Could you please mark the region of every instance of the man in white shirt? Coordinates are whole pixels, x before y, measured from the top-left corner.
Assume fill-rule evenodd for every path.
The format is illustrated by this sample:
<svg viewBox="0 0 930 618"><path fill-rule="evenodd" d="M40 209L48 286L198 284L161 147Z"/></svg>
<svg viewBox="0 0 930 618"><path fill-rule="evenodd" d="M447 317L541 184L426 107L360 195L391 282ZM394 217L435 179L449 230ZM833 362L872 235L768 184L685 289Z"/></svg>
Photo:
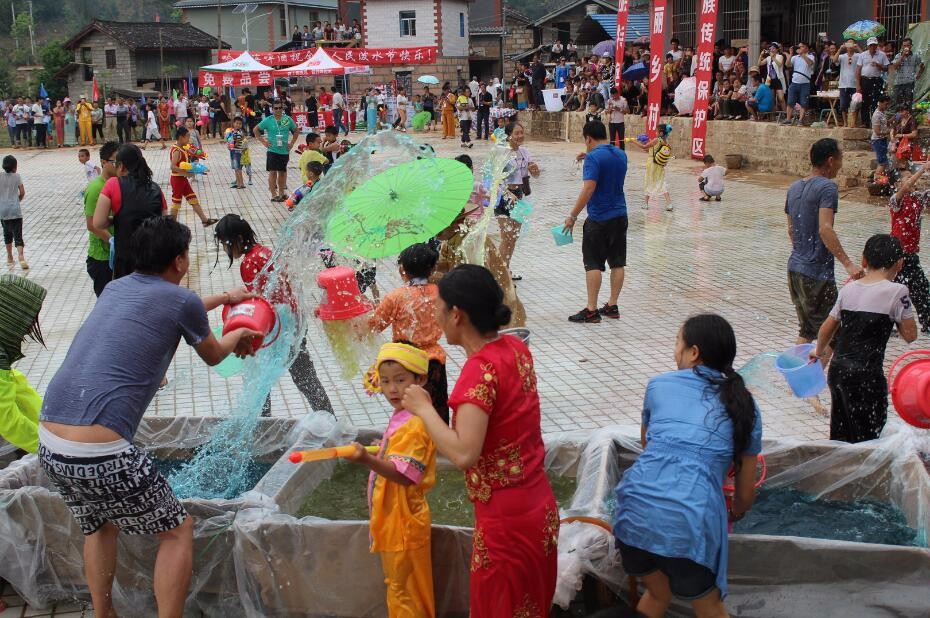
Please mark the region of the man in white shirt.
<svg viewBox="0 0 930 618"><path fill-rule="evenodd" d="M106 139L115 141L117 140L116 129L116 103L115 98L110 98L104 106L104 129Z"/></svg>
<svg viewBox="0 0 930 618"><path fill-rule="evenodd" d="M733 51L731 47L726 47L724 51L724 55L719 58L718 65L719 70L723 72L726 78L730 77L730 73L734 66L737 58L733 55Z"/></svg>
<svg viewBox="0 0 930 618"><path fill-rule="evenodd" d="M188 116L188 103L186 95L181 95L178 100L174 104L174 108L176 120L183 126Z"/></svg>
<svg viewBox="0 0 930 618"><path fill-rule="evenodd" d="M671 49L667 53L672 55L672 59L676 64L676 69L680 69L682 60L684 56L684 53L682 49L680 49L680 43L678 38L672 38L670 42Z"/></svg>
<svg viewBox="0 0 930 618"><path fill-rule="evenodd" d="M786 118L782 123L791 125L795 104L800 105L800 111L797 122L801 123L808 108L812 73L814 69L814 55L810 53L807 45L801 41L797 47L797 53L791 57L790 64L792 70L791 83L788 88Z"/></svg>
<svg viewBox="0 0 930 618"><path fill-rule="evenodd" d="M479 91L479 83L476 76L472 76L472 78L468 85L470 91L469 95L474 101Z"/></svg>
<svg viewBox="0 0 930 618"><path fill-rule="evenodd" d="M31 115L31 105L25 104L22 98L17 98L17 104L13 107L13 111L16 125L16 142L15 146L24 148L32 145L31 133L29 129L29 119Z"/></svg>
<svg viewBox="0 0 930 618"><path fill-rule="evenodd" d="M31 114L34 121L34 127L36 135L36 148L47 148L46 135L47 126L45 122L45 114L41 103L41 99L39 99L31 106Z"/></svg>
<svg viewBox="0 0 930 618"><path fill-rule="evenodd" d="M857 72L860 53L858 44L853 39L849 39L835 54L832 59L834 63L839 65L839 95L840 123L846 124L846 115L849 109L852 96L857 91Z"/></svg>
<svg viewBox="0 0 930 618"><path fill-rule="evenodd" d="M342 94L334 88L332 96L332 110L334 122L333 123L336 129L337 134L344 129L345 135L349 135L349 127L350 123L347 118L344 126L343 123L343 116L345 105L345 100Z"/></svg>
<svg viewBox="0 0 930 618"><path fill-rule="evenodd" d="M606 107L609 132L609 143L615 145L625 151L625 114L629 112L629 109L627 101L616 87L610 87L609 92L610 96L607 100Z"/></svg>
<svg viewBox="0 0 930 618"><path fill-rule="evenodd" d="M889 61L887 55L878 50L878 40L874 37L867 39L867 51L861 53L859 57L856 74L857 80L857 92L861 93L863 98L861 109L861 114L863 126L870 126L871 117L877 106L878 98L882 91L884 83L882 78L884 73L888 70Z"/></svg>

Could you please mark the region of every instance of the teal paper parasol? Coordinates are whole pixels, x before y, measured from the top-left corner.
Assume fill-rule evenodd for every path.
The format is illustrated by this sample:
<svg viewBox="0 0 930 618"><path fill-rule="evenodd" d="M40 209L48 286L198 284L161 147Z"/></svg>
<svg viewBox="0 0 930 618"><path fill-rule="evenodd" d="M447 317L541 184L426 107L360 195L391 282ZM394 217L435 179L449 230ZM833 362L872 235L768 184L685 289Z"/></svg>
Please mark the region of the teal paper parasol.
<svg viewBox="0 0 930 618"><path fill-rule="evenodd" d="M886 32L886 28L879 22L872 20L862 20L854 23L847 27L843 34L844 39L864 40L873 37L878 37Z"/></svg>
<svg viewBox="0 0 930 618"><path fill-rule="evenodd" d="M405 163L389 169L365 182L351 193L326 224L326 240L337 253L371 259L396 255L413 244L426 241L447 227L460 213L471 193L473 186L473 174L464 164L450 159L430 158Z"/></svg>

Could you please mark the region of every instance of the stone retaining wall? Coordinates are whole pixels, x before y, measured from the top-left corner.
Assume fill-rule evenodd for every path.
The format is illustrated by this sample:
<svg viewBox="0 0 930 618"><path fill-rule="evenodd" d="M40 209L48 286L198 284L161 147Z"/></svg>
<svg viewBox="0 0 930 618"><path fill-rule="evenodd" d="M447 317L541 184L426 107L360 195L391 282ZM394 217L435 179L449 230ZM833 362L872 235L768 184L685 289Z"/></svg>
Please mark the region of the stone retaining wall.
<svg viewBox="0 0 930 618"><path fill-rule="evenodd" d="M844 155L844 164L838 181L841 186L853 186L864 182L873 168L874 156L869 145L870 130L864 129L794 127L779 125L773 122L731 121L714 121L709 124L707 135L707 152L713 156L719 164L725 165L727 154L742 154L744 166L766 172L803 176L809 171L809 149L814 142L826 136L840 140ZM584 114L580 112L539 112L525 111L518 114L530 137L562 140L581 144ZM688 159L690 151L691 118L662 118L673 126L670 142L675 156L680 159ZM628 115L625 123L627 137L633 137L644 132L644 117ZM930 129L921 129L921 142L930 137Z"/></svg>

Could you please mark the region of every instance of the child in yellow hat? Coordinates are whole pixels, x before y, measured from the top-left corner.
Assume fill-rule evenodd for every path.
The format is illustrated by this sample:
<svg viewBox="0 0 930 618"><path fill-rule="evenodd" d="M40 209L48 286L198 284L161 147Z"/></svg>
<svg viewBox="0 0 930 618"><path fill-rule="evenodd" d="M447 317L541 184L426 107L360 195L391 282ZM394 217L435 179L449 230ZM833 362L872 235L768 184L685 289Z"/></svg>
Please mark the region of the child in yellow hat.
<svg viewBox="0 0 930 618"><path fill-rule="evenodd" d="M356 451L348 460L367 466L371 471L369 479L370 533L371 552L380 554L386 585L388 614L391 618L413 616L426 618L435 616L430 545L431 517L426 495L436 482L436 450L421 419L403 408L402 401L405 390L410 385L425 386L430 359L423 350L405 343L394 342L383 345L374 364L365 376L365 387L370 393L381 392L394 409L376 454L372 454L356 443Z"/></svg>

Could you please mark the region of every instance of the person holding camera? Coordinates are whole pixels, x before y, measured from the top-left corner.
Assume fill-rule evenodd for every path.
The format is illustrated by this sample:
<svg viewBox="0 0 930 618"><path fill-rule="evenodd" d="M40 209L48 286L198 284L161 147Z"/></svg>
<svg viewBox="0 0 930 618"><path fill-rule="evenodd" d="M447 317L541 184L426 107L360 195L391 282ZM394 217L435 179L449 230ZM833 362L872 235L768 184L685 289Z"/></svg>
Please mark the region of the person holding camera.
<svg viewBox="0 0 930 618"><path fill-rule="evenodd" d="M772 42L767 50L763 50L760 56L759 65L765 76L764 82L772 90L775 95L777 104L776 110L786 108L785 94L784 93L786 83L784 70L786 62L786 57L780 50L780 45L776 42Z"/></svg>
<svg viewBox="0 0 930 618"><path fill-rule="evenodd" d="M813 54L809 53L809 49L806 43L801 42L794 49L796 50L790 61L791 71L791 83L788 88L786 118L782 123L791 125L795 104L800 105L800 110L798 117L798 124L802 123L808 107L811 88L811 78L813 74L815 60Z"/></svg>
<svg viewBox="0 0 930 618"><path fill-rule="evenodd" d="M893 90L894 105L896 109L910 108L913 101L913 95L915 82L923 73L925 66L920 57L913 53L913 42L911 38L903 38L901 45L901 50L894 58L892 65L896 71Z"/></svg>
<svg viewBox="0 0 930 618"><path fill-rule="evenodd" d="M860 53L857 69L857 90L863 97L861 112L863 126L871 126L871 117L878 104L878 98L884 88L883 75L888 69L890 63L886 54L878 50L878 40L875 36L867 39L867 51Z"/></svg>
<svg viewBox="0 0 930 618"><path fill-rule="evenodd" d="M839 66L839 99L840 119L842 123L847 124L847 115L849 111L852 98L857 89L857 72L858 62L861 50L855 40L849 39L842 48L837 51L833 58L833 62Z"/></svg>

